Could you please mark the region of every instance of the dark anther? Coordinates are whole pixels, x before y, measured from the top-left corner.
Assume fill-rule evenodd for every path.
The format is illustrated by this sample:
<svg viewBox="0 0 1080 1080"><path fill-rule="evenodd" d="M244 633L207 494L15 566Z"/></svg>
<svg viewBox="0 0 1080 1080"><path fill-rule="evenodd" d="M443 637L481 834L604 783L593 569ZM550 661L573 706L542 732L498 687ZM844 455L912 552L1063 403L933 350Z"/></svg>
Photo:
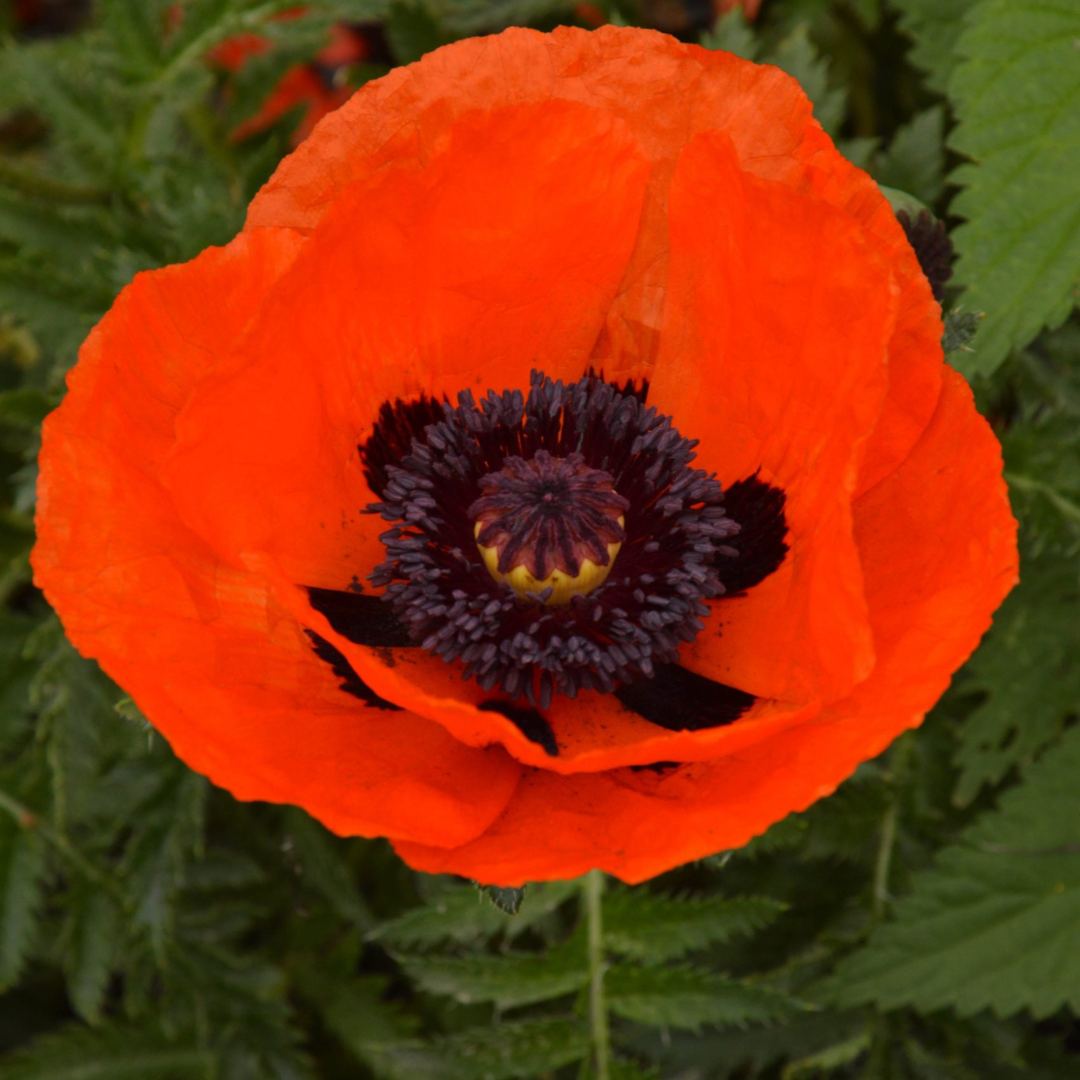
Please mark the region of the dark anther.
<svg viewBox="0 0 1080 1080"><path fill-rule="evenodd" d="M325 616L333 629L351 642L374 647L406 647L415 645L407 630L398 620L391 609L377 596L347 591L308 587L307 591L312 607Z"/></svg>
<svg viewBox="0 0 1080 1080"><path fill-rule="evenodd" d="M341 681L341 689L363 701L367 706L387 711L401 711L401 707L381 698L362 680L342 653L329 642L313 631L304 631L312 643L314 651L319 658L331 665L333 672Z"/></svg>
<svg viewBox="0 0 1080 1080"><path fill-rule="evenodd" d="M914 220L906 210L899 210L897 217L915 253L922 271L929 281L934 296L940 303L943 299L945 286L952 276L953 245L944 224L933 217L928 210L922 209Z"/></svg>
<svg viewBox="0 0 1080 1080"><path fill-rule="evenodd" d="M506 458L501 469L478 479L482 496L467 509L468 515L481 526L476 538L479 545L498 550L498 571L505 575L518 566L524 566L535 579L546 579L556 569L577 578L584 559L605 567L610 561L608 545L621 544L626 537L620 521L630 502L612 489L612 478L608 473L589 467L579 452L564 458L557 458L541 448L529 461L517 456Z"/></svg>
<svg viewBox="0 0 1080 1080"><path fill-rule="evenodd" d="M755 701L754 696L693 672L677 664L657 665L653 679L640 679L615 691L615 695L622 704L651 722L673 731L696 731L730 724L739 718Z"/></svg>
<svg viewBox="0 0 1080 1080"><path fill-rule="evenodd" d="M585 377L602 381L609 381L609 385L613 386L622 397L635 397L642 405L646 403L650 385L649 381L643 377L638 383L633 379L628 379L621 385L613 381L606 380L602 368L598 370L591 365L586 372Z"/></svg>
<svg viewBox="0 0 1080 1080"><path fill-rule="evenodd" d="M542 747L549 756L558 756L559 749L550 725L541 713L535 709L525 706L520 706L498 701L489 701L478 706L483 711L496 712L508 719L517 727L526 738Z"/></svg>
<svg viewBox="0 0 1080 1080"><path fill-rule="evenodd" d="M648 771L653 772L659 775L666 775L677 769L681 768L684 763L668 761L659 761L646 764L630 766L631 771L636 772Z"/></svg>
<svg viewBox="0 0 1080 1080"><path fill-rule="evenodd" d="M730 486L725 493L725 507L728 514L740 525L739 533L728 543L737 553L737 557L718 556L720 575L728 595L741 593L758 584L781 565L789 549L786 540L788 530L785 515L786 496L782 490L761 480L755 474Z"/></svg>

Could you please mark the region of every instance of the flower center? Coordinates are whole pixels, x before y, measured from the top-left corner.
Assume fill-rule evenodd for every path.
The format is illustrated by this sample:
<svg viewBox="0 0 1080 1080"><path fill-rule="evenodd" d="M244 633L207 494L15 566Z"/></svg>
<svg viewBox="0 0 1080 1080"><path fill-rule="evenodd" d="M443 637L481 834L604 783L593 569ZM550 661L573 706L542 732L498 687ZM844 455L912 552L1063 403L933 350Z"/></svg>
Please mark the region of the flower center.
<svg viewBox="0 0 1080 1080"><path fill-rule="evenodd" d="M614 491L611 474L588 466L580 452L559 458L540 448L529 460L517 456L505 458L502 469L479 478L482 496L468 507L479 551L491 576L498 582L506 582L520 597L551 606L565 606L576 595L586 595L604 583L625 537L625 512L631 503Z"/></svg>

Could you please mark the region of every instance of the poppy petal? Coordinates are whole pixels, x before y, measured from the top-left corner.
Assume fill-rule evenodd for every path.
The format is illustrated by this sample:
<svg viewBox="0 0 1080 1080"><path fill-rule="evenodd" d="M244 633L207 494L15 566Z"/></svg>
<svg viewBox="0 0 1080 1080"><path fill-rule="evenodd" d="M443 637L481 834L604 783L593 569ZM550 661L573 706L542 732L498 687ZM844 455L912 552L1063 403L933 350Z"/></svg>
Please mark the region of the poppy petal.
<svg viewBox="0 0 1080 1080"><path fill-rule="evenodd" d="M811 191L853 216L874 238L878 252L891 266L900 292L898 317L889 349L889 387L882 416L869 441L860 468L856 494L862 494L897 467L910 452L934 414L944 375L941 309L893 210L871 178L838 154L823 130L809 130L797 153L807 168L805 182Z"/></svg>
<svg viewBox="0 0 1080 1080"><path fill-rule="evenodd" d="M1001 476L1000 450L987 424L975 412L970 391L961 376L948 369L936 413L907 461L855 504L856 531L865 554L864 569L879 662L870 678L815 720L722 758L656 773L627 770L566 777L540 771L527 774L503 816L478 840L456 850L399 841L394 847L417 870L466 874L484 882L518 886L528 880L573 877L597 866L630 882L641 881L685 861L744 844L785 813L800 810L835 789L861 762L879 753L901 732L919 723L990 624L992 612L1017 579L1016 529Z"/></svg>
<svg viewBox="0 0 1080 1080"><path fill-rule="evenodd" d="M859 561L851 526L850 501L863 448L878 418L887 388L886 351L896 317L897 292L888 267L875 254L873 240L856 220L824 201L741 171L732 144L721 135L703 135L684 149L670 190L671 254L668 318L650 388L650 403L677 417L683 434L702 436L697 463L729 485L755 474L784 493L790 552L780 568L745 596L714 601L715 618L684 654L683 663L707 677L759 696L797 703L835 700L868 674L874 662Z"/></svg>
<svg viewBox="0 0 1080 1080"><path fill-rule="evenodd" d="M61 612L71 641L123 685L184 760L241 798L300 803L338 832L430 839L433 829L449 844L479 834L500 812L518 782L519 766L503 753L472 750L453 739L438 725L407 712L383 712L342 693L332 671L315 653L301 626L274 602L261 578L223 564L210 547L183 525L158 475L173 439L175 419L196 385L245 328L267 290L295 257L304 240L285 229L246 233L224 249L209 249L192 263L138 276L89 338L69 379L72 392L44 425L38 509L39 541L33 555L35 579Z"/></svg>
<svg viewBox="0 0 1080 1080"><path fill-rule="evenodd" d="M225 372L202 384L178 421L178 441L167 467L167 479L187 522L231 561L248 552L265 552L298 584L343 589L351 574L367 575L383 559L380 519L360 512L373 500L359 452L386 403L527 384L530 367L542 366L554 375L583 372L632 245L638 222L645 166L625 126L585 106L554 102L468 115L442 135L424 163L399 162L341 192L336 204L309 238L297 263L266 300L260 318ZM357 317L357 295L380 318Z"/></svg>

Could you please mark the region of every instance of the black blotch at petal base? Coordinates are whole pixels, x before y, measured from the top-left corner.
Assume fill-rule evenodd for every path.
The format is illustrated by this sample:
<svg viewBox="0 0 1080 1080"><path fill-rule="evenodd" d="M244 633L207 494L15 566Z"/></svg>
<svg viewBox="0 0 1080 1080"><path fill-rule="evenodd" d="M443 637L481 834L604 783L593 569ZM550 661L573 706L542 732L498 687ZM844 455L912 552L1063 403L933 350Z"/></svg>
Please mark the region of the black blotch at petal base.
<svg viewBox="0 0 1080 1080"><path fill-rule="evenodd" d="M552 730L548 722L538 710L527 706L521 706L501 701L490 701L479 705L479 710L498 713L508 719L531 741L541 746L549 756L558 756L559 749Z"/></svg>
<svg viewBox="0 0 1080 1080"><path fill-rule="evenodd" d="M737 720L756 701L754 696L693 672L677 664L657 665L654 678L642 678L615 691L616 698L625 706L652 723L672 731L696 731L727 725Z"/></svg>
<svg viewBox="0 0 1080 1080"><path fill-rule="evenodd" d="M725 510L740 526L740 533L727 543L739 551L737 559L717 555L716 565L728 596L742 593L761 582L781 565L789 549L786 539L788 530L785 513L786 496L783 490L760 480L757 473L726 488L724 495Z"/></svg>
<svg viewBox="0 0 1080 1080"><path fill-rule="evenodd" d="M426 427L444 418L443 402L422 394L418 399L389 401L382 403L371 437L358 447L366 480L372 492L381 499L388 482L387 466L396 466L411 449L413 439L422 435Z"/></svg>
<svg viewBox="0 0 1080 1080"><path fill-rule="evenodd" d="M341 689L363 701L369 707L389 711L403 711L401 707L378 696L359 676L349 663L346 657L328 641L311 630L305 630L318 657L330 665L334 673L341 681Z"/></svg>
<svg viewBox="0 0 1080 1080"><path fill-rule="evenodd" d="M307 591L312 607L326 617L332 628L351 642L374 647L408 647L416 644L395 616L391 607L378 596L361 594L350 591L308 587Z"/></svg>

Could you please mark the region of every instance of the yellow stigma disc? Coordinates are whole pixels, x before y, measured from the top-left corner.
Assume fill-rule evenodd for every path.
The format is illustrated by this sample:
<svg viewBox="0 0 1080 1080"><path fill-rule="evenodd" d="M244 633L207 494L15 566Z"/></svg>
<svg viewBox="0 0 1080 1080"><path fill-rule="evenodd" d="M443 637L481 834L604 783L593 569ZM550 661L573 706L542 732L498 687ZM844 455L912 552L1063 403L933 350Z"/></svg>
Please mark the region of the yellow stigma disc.
<svg viewBox="0 0 1080 1080"><path fill-rule="evenodd" d="M544 603L548 606L566 606L575 595L587 595L599 587L608 577L622 543L615 542L607 544L608 560L607 565L600 565L588 559L581 560L579 573L575 576L556 568L545 579L539 580L523 565L518 565L505 574L498 570L500 551L494 547L477 546L485 565L495 581L508 583L519 597L526 599L528 593L542 593L549 587L553 590L550 596ZM484 526L484 522L477 522L473 534L477 537ZM625 526L624 518L621 514L617 520L621 527Z"/></svg>

